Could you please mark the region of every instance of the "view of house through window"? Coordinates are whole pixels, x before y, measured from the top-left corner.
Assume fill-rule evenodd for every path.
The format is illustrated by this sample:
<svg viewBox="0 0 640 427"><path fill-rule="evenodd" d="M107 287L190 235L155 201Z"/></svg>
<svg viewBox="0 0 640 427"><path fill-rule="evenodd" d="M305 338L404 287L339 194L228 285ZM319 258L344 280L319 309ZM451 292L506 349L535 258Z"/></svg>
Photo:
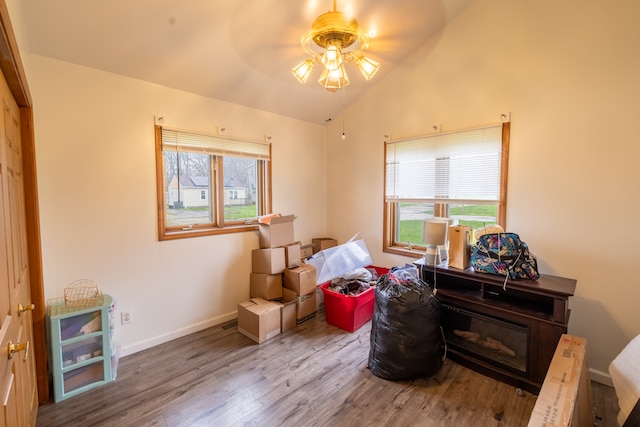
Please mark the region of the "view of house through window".
<svg viewBox="0 0 640 427"><path fill-rule="evenodd" d="M211 155L172 151L163 151L164 163L164 182L168 183L166 191L166 212L165 221L167 226L200 224L213 222L211 203L211 197L207 196L211 194Z"/></svg>
<svg viewBox="0 0 640 427"><path fill-rule="evenodd" d="M468 225L474 229L490 224L505 225L507 166L507 159L509 136L509 122L499 125L387 142L385 149L385 251L401 253L420 252L424 250L423 233L424 220L436 217L449 217L454 225Z"/></svg>
<svg viewBox="0 0 640 427"><path fill-rule="evenodd" d="M224 157L224 214L225 222L258 218L259 214L257 210L257 190L258 186L257 177L257 160L235 157Z"/></svg>
<svg viewBox="0 0 640 427"><path fill-rule="evenodd" d="M157 154L162 173L158 175L158 195L163 207L159 212L160 238L190 237L194 235L211 234L236 231L244 226L254 226L258 216L266 214L270 203L268 199L270 152L270 145L265 143L235 140L218 136L200 135L157 127Z"/></svg>

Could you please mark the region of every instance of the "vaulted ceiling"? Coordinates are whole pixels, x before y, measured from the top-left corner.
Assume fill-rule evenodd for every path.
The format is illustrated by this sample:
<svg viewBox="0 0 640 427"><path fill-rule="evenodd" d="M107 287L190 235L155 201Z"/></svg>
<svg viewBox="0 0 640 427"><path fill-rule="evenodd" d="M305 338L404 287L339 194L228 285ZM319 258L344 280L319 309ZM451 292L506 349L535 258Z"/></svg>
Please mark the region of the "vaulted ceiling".
<svg viewBox="0 0 640 427"><path fill-rule="evenodd" d="M150 82L323 125L336 110L348 105L391 73L399 64L409 60L430 37L442 29L458 13L474 0L337 0L337 10L352 13L362 27L375 31L366 54L382 63L382 68L372 80L366 82L354 66L348 65L351 84L337 93L326 92L317 82L319 75L318 66L306 85L299 84L289 70L307 57L300 45L300 38L317 16L333 9L333 0L108 0L24 0L29 52Z"/></svg>

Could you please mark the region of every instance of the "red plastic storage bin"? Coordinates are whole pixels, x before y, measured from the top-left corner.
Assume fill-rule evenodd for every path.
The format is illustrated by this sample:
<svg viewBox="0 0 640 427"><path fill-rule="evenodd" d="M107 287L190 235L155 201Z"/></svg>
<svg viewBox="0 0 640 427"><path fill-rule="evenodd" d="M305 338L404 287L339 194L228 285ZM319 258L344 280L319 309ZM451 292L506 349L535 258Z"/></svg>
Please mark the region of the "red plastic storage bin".
<svg viewBox="0 0 640 427"><path fill-rule="evenodd" d="M375 289L372 287L356 296L346 295L329 290L330 282L327 282L320 285L324 295L324 299L326 318L327 323L349 332L353 332L369 321L372 317L374 309ZM379 276L388 273L389 269L380 267L370 266L375 269Z"/></svg>

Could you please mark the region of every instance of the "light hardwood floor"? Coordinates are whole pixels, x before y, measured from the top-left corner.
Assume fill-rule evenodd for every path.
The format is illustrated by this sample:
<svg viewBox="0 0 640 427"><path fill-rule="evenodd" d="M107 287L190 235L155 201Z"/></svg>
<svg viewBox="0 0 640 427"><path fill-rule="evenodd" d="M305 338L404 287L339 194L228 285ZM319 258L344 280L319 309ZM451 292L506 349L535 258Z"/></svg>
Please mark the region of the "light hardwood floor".
<svg viewBox="0 0 640 427"><path fill-rule="evenodd" d="M371 374L367 368L369 347L370 322L352 334L327 324L321 312L314 318L260 345L239 334L234 323L213 327L121 359L116 381L83 394L55 404L47 403L39 408L38 426L354 426L526 426L537 396L525 392L521 397L514 387L495 381L447 360L436 374L429 378L398 382L383 380ZM613 389L593 382L593 399L599 426L616 426L617 405Z"/></svg>

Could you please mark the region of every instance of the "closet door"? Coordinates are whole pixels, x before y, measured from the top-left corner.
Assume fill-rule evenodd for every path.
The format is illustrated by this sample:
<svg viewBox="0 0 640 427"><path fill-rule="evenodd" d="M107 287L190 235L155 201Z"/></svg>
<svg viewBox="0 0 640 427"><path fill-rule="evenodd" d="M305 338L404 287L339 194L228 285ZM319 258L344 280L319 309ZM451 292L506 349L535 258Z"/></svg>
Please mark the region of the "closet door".
<svg viewBox="0 0 640 427"><path fill-rule="evenodd" d="M2 102L2 114L0 118L0 401L2 405L0 416L0 427L19 426L35 426L38 406L33 341L33 326L29 276L23 168L20 135L20 111L8 88L6 81L3 76L0 82L0 98Z"/></svg>

